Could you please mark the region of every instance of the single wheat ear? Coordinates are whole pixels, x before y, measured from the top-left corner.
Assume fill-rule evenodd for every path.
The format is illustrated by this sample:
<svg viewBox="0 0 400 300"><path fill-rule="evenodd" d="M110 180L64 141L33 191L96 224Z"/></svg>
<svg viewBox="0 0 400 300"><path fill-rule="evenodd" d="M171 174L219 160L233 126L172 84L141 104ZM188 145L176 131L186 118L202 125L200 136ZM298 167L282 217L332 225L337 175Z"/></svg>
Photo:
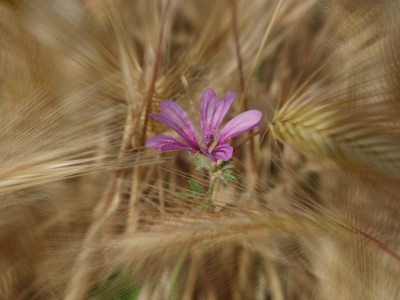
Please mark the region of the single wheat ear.
<svg viewBox="0 0 400 300"><path fill-rule="evenodd" d="M386 30L388 25L379 23L367 24L368 15L358 21L359 25L365 25L361 34L357 35L348 28L334 28L331 39L339 38L342 42L341 47L334 49L327 55L323 66L309 77L288 99L276 113L270 129L274 137L292 143L305 153L324 159L332 160L345 168L353 171L370 172L383 175L396 180L400 180L400 128L397 120L399 115L398 104L399 90L393 87L393 83L399 71L398 64L392 63L389 68L389 62L393 60L391 53L396 49L393 40L399 35L392 31ZM333 64L345 62L337 72L332 74L327 70L332 70ZM350 22L357 23L352 14L345 16L344 23ZM394 25L398 20L392 19ZM352 60L345 60L350 56ZM319 86L314 85L317 81Z"/></svg>

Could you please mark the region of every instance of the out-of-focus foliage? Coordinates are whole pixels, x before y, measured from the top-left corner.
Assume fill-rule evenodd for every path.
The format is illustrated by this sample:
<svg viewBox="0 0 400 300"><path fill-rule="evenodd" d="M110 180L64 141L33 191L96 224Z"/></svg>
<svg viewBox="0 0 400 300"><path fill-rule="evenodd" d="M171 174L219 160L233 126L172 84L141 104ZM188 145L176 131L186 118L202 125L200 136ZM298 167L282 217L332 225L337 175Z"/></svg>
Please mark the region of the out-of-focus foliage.
<svg viewBox="0 0 400 300"><path fill-rule="evenodd" d="M228 0L224 1L166 0L31 0L2 1L0 6L0 298L5 299L340 299L399 299L400 255L400 166L399 5L396 1L346 0ZM235 153L226 177L227 184L220 178L216 180L212 195L205 192L210 179L208 173L196 169L187 153L173 152L161 154L143 147L149 137L159 134L170 134L169 129L148 118L148 112L159 113L159 102L166 99L176 100L197 124L200 96L207 86L215 89L219 97L232 90L239 96L228 118L243 110L258 109L264 114L258 135L233 139Z"/></svg>

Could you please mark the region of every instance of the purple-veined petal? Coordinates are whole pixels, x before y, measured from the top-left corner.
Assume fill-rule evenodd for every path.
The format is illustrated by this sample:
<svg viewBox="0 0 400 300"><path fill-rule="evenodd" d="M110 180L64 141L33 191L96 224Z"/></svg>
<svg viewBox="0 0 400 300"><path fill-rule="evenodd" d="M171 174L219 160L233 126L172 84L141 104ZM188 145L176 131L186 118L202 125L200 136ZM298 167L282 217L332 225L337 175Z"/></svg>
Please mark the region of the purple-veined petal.
<svg viewBox="0 0 400 300"><path fill-rule="evenodd" d="M262 112L257 110L250 110L240 114L231 120L222 128L217 144L218 145L224 144L227 141L246 131L256 128L259 124L262 116Z"/></svg>
<svg viewBox="0 0 400 300"><path fill-rule="evenodd" d="M151 138L147 141L146 146L146 147L150 147L154 148L159 151L180 150L186 150L194 153L197 152L197 151L185 143L179 140L167 135L159 135Z"/></svg>
<svg viewBox="0 0 400 300"><path fill-rule="evenodd" d="M198 150L199 148L197 143L195 130L192 123L189 118L187 114L181 106L175 102L171 100L166 100L159 103L162 110L162 112L160 115L152 114L148 114L157 119L177 132L182 138L188 142L188 143L193 149Z"/></svg>
<svg viewBox="0 0 400 300"><path fill-rule="evenodd" d="M229 160L232 158L233 150L233 149L230 145L226 144L221 145L217 146L216 146L211 153L207 155L210 158L215 162L218 160L228 161Z"/></svg>
<svg viewBox="0 0 400 300"><path fill-rule="evenodd" d="M233 92L227 92L224 99L219 99L213 89L209 88L205 90L202 96L200 104L201 123L202 141L203 147L208 148L212 143L215 137L217 131L231 105L235 98L236 94Z"/></svg>

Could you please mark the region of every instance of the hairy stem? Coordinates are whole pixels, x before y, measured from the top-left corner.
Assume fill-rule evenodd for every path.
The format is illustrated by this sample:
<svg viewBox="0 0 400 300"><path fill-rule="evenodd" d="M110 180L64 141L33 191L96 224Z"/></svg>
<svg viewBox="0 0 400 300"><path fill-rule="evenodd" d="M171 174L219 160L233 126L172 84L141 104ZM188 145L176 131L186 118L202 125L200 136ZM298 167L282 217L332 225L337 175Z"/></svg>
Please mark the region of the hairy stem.
<svg viewBox="0 0 400 300"><path fill-rule="evenodd" d="M216 177L215 176L211 174L210 180L209 183L208 194L210 197L212 202L212 198L214 191Z"/></svg>

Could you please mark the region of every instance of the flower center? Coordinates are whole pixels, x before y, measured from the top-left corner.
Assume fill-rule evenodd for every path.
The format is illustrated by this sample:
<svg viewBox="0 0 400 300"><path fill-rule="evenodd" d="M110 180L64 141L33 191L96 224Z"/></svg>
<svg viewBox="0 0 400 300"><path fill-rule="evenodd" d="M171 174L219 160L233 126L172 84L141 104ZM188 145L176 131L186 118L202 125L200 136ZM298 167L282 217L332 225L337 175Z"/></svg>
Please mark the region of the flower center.
<svg viewBox="0 0 400 300"><path fill-rule="evenodd" d="M214 143L215 137L213 134L208 134L205 136L203 136L202 141L203 147L208 150L209 150L210 146Z"/></svg>

